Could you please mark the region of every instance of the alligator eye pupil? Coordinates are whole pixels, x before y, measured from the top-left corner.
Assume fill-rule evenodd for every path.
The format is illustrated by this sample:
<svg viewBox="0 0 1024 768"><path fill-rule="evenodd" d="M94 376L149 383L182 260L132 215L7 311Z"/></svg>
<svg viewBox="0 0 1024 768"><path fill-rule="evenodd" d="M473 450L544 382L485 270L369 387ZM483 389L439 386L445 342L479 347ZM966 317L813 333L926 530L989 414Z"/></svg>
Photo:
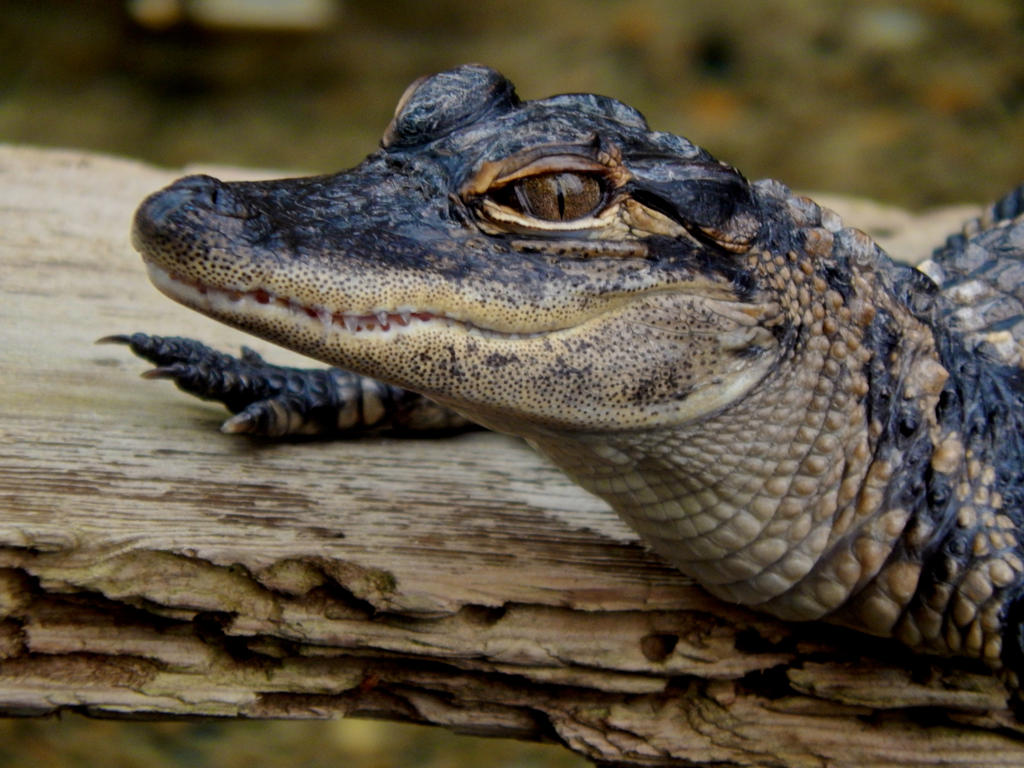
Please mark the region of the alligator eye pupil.
<svg viewBox="0 0 1024 768"><path fill-rule="evenodd" d="M593 175L569 173L549 173L525 178L513 183L514 202L521 212L532 217L549 221L568 221L584 217L594 212L602 202L603 192L599 180Z"/></svg>

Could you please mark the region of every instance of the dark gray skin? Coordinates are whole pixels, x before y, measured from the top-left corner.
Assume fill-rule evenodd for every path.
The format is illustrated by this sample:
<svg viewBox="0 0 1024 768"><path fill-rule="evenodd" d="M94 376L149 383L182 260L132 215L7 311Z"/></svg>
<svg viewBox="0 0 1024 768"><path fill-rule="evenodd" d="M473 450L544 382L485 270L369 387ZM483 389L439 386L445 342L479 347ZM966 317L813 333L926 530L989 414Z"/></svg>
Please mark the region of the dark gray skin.
<svg viewBox="0 0 1024 768"><path fill-rule="evenodd" d="M869 238L775 181L750 182L681 137L650 131L641 115L617 101L588 94L522 103L501 75L474 65L420 80L406 92L377 152L349 172L305 179L227 184L208 177L188 177L146 199L136 214L134 240L161 291L201 312L344 369L317 373L274 368L249 352L238 361L186 340L120 336L188 391L223 401L235 412L226 429L274 434L379 428L447 430L477 424L523 436L584 487L607 500L660 554L719 596L792 620L822 619L899 639L911 647L983 659L1015 685L1023 664L1021 635L1024 552L1021 541L1024 447L1021 359L1024 235L1020 189L949 241L921 271L894 264Z"/></svg>

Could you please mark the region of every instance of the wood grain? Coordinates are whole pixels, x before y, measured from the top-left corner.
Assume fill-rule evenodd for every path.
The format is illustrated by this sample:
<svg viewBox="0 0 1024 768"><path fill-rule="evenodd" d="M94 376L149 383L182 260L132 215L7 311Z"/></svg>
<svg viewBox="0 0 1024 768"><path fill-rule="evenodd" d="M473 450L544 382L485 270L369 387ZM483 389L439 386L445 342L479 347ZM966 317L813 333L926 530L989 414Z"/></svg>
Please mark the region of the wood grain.
<svg viewBox="0 0 1024 768"><path fill-rule="evenodd" d="M271 443L223 435L215 429L225 413L182 395L165 383L138 381L145 366L120 347L93 345L100 335L136 331L191 335L228 350L248 342L277 363L295 359L172 304L150 287L127 239L131 212L144 195L180 175L119 159L62 151L0 146L0 714L39 715L71 709L107 716L321 717L359 715L432 723L467 732L556 740L595 760L627 765L705 764L746 766L1019 765L1024 759L1021 729L1006 708L1004 688L984 670L964 663L912 656L893 644L820 625L791 627L715 601L651 555L602 503L575 488L522 444L500 435L476 434L450 439ZM926 219L860 203L858 222L884 226L897 244L909 228L937 243L962 211Z"/></svg>

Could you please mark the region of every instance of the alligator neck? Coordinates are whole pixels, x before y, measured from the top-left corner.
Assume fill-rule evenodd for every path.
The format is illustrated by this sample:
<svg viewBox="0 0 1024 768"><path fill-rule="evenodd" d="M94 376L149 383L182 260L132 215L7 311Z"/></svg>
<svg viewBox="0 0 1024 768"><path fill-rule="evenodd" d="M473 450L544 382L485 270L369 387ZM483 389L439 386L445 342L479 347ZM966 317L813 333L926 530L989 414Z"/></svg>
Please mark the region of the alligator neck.
<svg viewBox="0 0 1024 768"><path fill-rule="evenodd" d="M922 467L904 467L908 446L895 444L890 426L908 408L921 415L915 423L913 441L927 463L938 431L928 418L946 375L935 354L930 333L912 333L900 339L901 356L888 352L880 362L863 335L859 345L808 333L785 362L742 400L699 421L671 428L592 435L560 435L557 440L534 440L539 449L582 486L609 502L661 555L722 599L757 607L787 619L816 619L834 612L880 573L911 519L913 510L892 503L893 491L906 471L920 472ZM883 384L874 368L885 369L886 395L869 391ZM888 370L895 360L902 360L898 370ZM882 635L892 627L878 627Z"/></svg>

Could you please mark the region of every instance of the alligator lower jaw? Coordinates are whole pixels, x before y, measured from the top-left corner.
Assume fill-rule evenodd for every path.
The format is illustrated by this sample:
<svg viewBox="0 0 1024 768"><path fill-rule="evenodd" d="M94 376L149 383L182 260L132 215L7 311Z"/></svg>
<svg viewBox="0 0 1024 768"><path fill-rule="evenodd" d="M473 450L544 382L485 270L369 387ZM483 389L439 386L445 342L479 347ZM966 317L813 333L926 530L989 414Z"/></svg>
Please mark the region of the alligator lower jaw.
<svg viewBox="0 0 1024 768"><path fill-rule="evenodd" d="M322 307L307 305L260 288L245 290L228 289L206 285L197 280L176 275L150 261L146 265L151 282L165 295L195 310L242 327L246 325L245 319L266 313L270 310L285 311L294 316L296 322L305 324L317 323L324 334L343 331L349 334L373 334L379 336L412 332L428 326L451 328L476 336L505 340L529 339L547 335L547 331L520 333L499 331L482 327L465 320L449 316L437 310L426 310L402 306L391 309L376 309L366 312L341 312Z"/></svg>

